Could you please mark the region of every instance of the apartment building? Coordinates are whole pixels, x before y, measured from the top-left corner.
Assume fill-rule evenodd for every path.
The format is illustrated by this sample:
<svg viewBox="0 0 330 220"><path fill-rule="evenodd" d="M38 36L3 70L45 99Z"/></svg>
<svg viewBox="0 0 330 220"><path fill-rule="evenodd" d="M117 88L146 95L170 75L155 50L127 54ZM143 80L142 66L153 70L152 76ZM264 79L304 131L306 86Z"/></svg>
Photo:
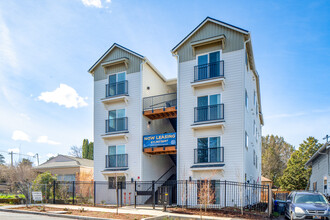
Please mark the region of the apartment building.
<svg viewBox="0 0 330 220"><path fill-rule="evenodd" d="M146 57L115 43L103 54L89 70L94 78L94 179L111 183L125 181L150 181L216 179L241 182L261 183L261 136L263 121L260 98L259 76L256 70L253 53L250 32L241 28L208 17L171 50L178 66L177 79L166 79Z"/></svg>

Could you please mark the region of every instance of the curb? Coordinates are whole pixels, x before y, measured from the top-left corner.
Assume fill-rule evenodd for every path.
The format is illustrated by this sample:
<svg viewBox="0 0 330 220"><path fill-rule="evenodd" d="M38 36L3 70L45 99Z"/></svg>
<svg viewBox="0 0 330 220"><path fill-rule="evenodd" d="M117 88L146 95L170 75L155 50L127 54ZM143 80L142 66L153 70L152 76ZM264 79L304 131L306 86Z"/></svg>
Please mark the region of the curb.
<svg viewBox="0 0 330 220"><path fill-rule="evenodd" d="M30 211L19 210L7 209L0 208L0 212L7 212L16 213L27 214L42 215L46 216L57 217L73 219L90 220L119 220L117 219L104 218L92 217L83 216L69 215L62 214L46 213Z"/></svg>

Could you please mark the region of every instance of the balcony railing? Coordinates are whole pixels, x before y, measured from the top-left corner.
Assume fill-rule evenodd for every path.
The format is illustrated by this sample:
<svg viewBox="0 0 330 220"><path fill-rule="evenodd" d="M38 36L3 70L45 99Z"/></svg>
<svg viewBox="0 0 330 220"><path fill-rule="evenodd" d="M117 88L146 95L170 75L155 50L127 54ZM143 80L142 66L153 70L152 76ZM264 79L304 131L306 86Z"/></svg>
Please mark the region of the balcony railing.
<svg viewBox="0 0 330 220"><path fill-rule="evenodd" d="M105 131L106 133L113 132L127 131L128 129L128 118L126 117L121 117L123 118L119 118L109 119L105 121Z"/></svg>
<svg viewBox="0 0 330 220"><path fill-rule="evenodd" d="M106 84L106 97L110 97L120 95L127 95L128 93L128 81L126 80L124 81L122 81L114 83Z"/></svg>
<svg viewBox="0 0 330 220"><path fill-rule="evenodd" d="M195 83L197 81L215 78L218 77L224 77L224 60L220 61L204 64L195 66L194 69L194 79Z"/></svg>
<svg viewBox="0 0 330 220"><path fill-rule="evenodd" d="M143 109L144 111L149 110L160 109L162 108L175 107L177 106L177 94L175 93L168 93L170 94L156 95L158 96L145 97L143 100Z"/></svg>
<svg viewBox="0 0 330 220"><path fill-rule="evenodd" d="M224 162L224 147L216 147L214 148L206 148L204 149L200 148L194 149L194 162L195 164L202 163L217 163Z"/></svg>
<svg viewBox="0 0 330 220"><path fill-rule="evenodd" d="M105 160L106 168L126 167L128 167L128 155L126 154L118 154L114 155L106 155Z"/></svg>
<svg viewBox="0 0 330 220"><path fill-rule="evenodd" d="M217 104L215 105L203 106L199 107L195 107L194 112L194 122L200 122L216 120L223 120L224 118L224 104Z"/></svg>

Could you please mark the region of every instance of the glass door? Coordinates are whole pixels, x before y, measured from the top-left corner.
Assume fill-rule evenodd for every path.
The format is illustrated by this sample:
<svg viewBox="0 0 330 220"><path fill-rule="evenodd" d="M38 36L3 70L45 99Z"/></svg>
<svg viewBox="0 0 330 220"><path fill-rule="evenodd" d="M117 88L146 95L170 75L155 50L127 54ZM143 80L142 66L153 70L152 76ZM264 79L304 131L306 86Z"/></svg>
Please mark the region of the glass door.
<svg viewBox="0 0 330 220"><path fill-rule="evenodd" d="M208 67L207 69L208 63L208 54L204 55L198 56L198 80L202 80L208 78Z"/></svg>
<svg viewBox="0 0 330 220"><path fill-rule="evenodd" d="M197 162L200 163L207 163L208 161L208 138L198 138L197 149Z"/></svg>
<svg viewBox="0 0 330 220"><path fill-rule="evenodd" d="M125 109L119 109L118 111L117 109L116 116L116 122L117 130L119 131L126 130L126 120L125 115L126 117L126 113Z"/></svg>
<svg viewBox="0 0 330 220"><path fill-rule="evenodd" d="M116 167L117 162L116 153L116 146L109 146L108 149L108 166L111 167Z"/></svg>
<svg viewBox="0 0 330 220"><path fill-rule="evenodd" d="M125 88L126 73L124 72L122 73L118 73L117 76L117 94L125 94L126 89Z"/></svg>
<svg viewBox="0 0 330 220"><path fill-rule="evenodd" d="M125 164L126 160L125 147L125 145L117 145L116 153L117 155L117 166L120 167L124 167L126 163Z"/></svg>
<svg viewBox="0 0 330 220"><path fill-rule="evenodd" d="M209 54L209 78L216 77L220 76L220 51L216 51L218 52L213 52Z"/></svg>
<svg viewBox="0 0 330 220"><path fill-rule="evenodd" d="M111 110L113 111L109 111L108 130L110 132L116 131L116 110Z"/></svg>
<svg viewBox="0 0 330 220"><path fill-rule="evenodd" d="M116 94L116 76L114 73L113 75L109 75L109 96L117 95Z"/></svg>
<svg viewBox="0 0 330 220"><path fill-rule="evenodd" d="M208 120L208 96L204 96L202 97L198 97L197 102L197 121L204 121Z"/></svg>
<svg viewBox="0 0 330 220"><path fill-rule="evenodd" d="M210 156L209 154L210 160L208 161L213 162L220 162L221 157L219 156L221 156L220 153L221 155L220 148L220 137L210 137L209 140L209 148Z"/></svg>
<svg viewBox="0 0 330 220"><path fill-rule="evenodd" d="M209 106L210 104L209 111L210 119L208 120L216 120L220 119L221 114L220 102L220 94L216 94L214 95L210 95L209 98Z"/></svg>

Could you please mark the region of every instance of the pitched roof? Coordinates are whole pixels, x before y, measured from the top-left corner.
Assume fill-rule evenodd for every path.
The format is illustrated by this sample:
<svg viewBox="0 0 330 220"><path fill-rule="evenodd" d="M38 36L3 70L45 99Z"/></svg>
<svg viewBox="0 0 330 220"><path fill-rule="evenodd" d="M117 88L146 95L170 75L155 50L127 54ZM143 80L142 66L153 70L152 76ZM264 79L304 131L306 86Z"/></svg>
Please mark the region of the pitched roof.
<svg viewBox="0 0 330 220"><path fill-rule="evenodd" d="M88 71L89 73L93 73L92 72L99 63L116 47L126 51L129 53L130 53L142 59L144 59L146 58L142 55L131 50L116 43L115 43L98 59L92 66Z"/></svg>
<svg viewBox="0 0 330 220"><path fill-rule="evenodd" d="M305 167L306 166L312 165L313 160L315 160L318 156L322 154L321 152L329 148L330 146L330 142L326 142L320 149L319 147L319 150L313 154L311 158L305 163Z"/></svg>
<svg viewBox="0 0 330 220"><path fill-rule="evenodd" d="M273 181L265 177L261 176L261 181L264 182L271 182Z"/></svg>
<svg viewBox="0 0 330 220"><path fill-rule="evenodd" d="M224 22L210 17L206 17L196 28L192 31L181 41L171 50L172 53L176 53L174 52L185 42L196 32L207 22L209 21L220 25L231 29L241 33L244 34L249 34L249 31L246 30L230 24Z"/></svg>
<svg viewBox="0 0 330 220"><path fill-rule="evenodd" d="M34 168L36 169L63 168L74 167L78 167L82 166L87 167L93 167L94 162L93 161L88 159L80 158L64 155L59 155Z"/></svg>

